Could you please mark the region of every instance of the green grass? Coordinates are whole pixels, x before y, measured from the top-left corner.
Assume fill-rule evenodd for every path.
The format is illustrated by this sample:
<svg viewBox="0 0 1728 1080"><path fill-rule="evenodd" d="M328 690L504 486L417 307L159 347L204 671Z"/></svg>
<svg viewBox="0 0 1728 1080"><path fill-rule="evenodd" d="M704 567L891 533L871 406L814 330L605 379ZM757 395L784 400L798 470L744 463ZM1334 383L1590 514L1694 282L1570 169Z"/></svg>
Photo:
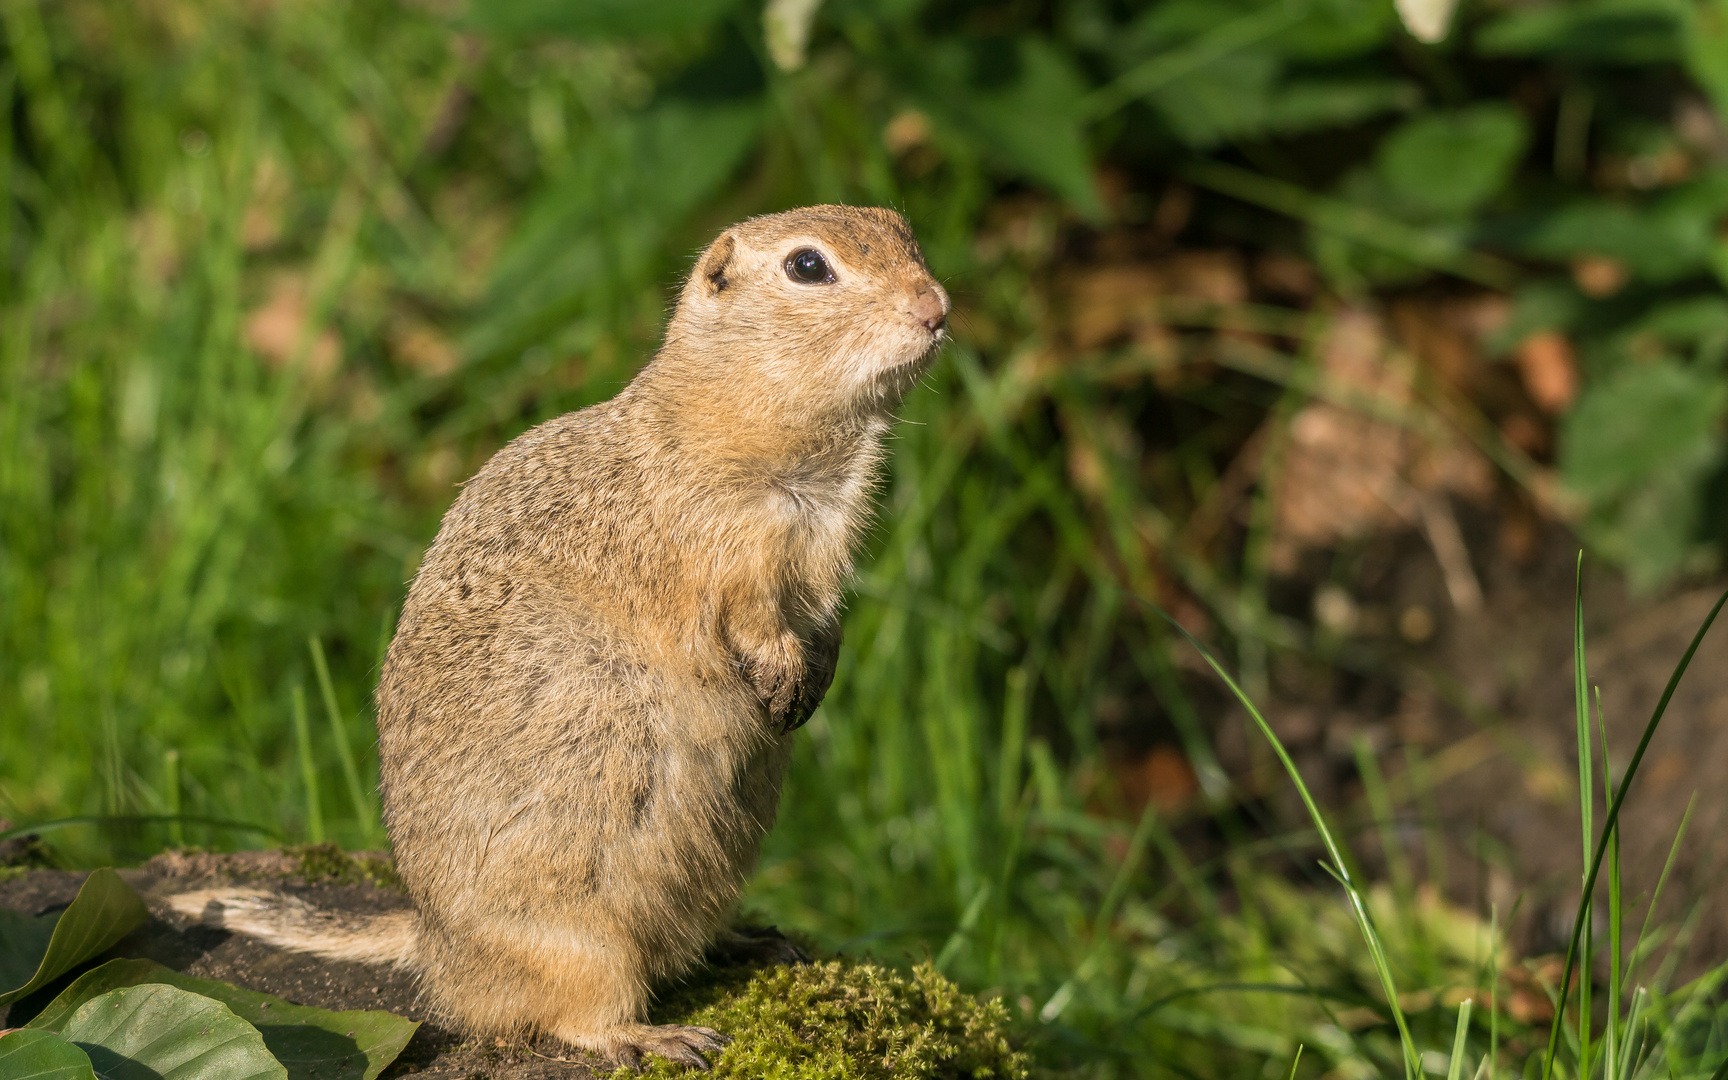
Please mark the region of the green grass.
<svg viewBox="0 0 1728 1080"><path fill-rule="evenodd" d="M1058 344L1036 309L1057 211L1035 210L989 254L978 240L997 180L959 155L915 178L886 156L868 79L826 85L822 69L773 85L776 116L758 149L699 186L611 190L613 123L701 49L677 35L641 46L461 39L428 4L19 3L0 4L0 94L12 104L0 164L10 194L0 218L0 630L0 814L19 822L69 821L46 836L71 863L140 858L172 842L223 848L283 841L379 846L369 692L406 583L457 483L530 422L610 396L652 347L669 290L694 249L726 220L787 202L840 198L905 206L964 308L955 343L905 406L831 696L800 738L789 787L747 903L847 955L940 972L999 1004L1046 1069L1086 1076L1531 1076L1710 1076L1724 1052L1715 1017L1724 968L1677 988L1661 972L1674 927L1621 938L1628 915L1611 828L1635 766L1596 761L1579 648L1582 849L1605 870L1609 970L1586 962L1601 942L1573 943L1607 995L1549 1032L1514 1020L1499 995L1522 969L1499 934L1512 912L1464 912L1438 901L1386 840L1390 883L1369 883L1344 840L1402 813L1364 755L1369 808L1309 808L1311 832L1269 831L1216 762L1187 642L1147 602L1194 597L1256 695L1273 651L1321 649L1269 609L1264 531L1229 553L1185 547L1180 527L1218 481L1219 461L1266 418L1323 393L1310 362L1325 320L1277 313L1286 355L1241 349L1217 376L1161 391L1127 366L1049 364ZM1130 806L1112 779L1096 723L1101 701L1149 701L1199 773L1198 807L1171 818ZM1152 469L1135 452L1132 418L1152 409L1174 433ZM919 976L887 974L878 991L910 1010ZM568 229L606 231L608 261L566 244ZM1246 309L1179 316L1217 322L1276 314ZM678 213L626 212L632 190ZM1614 801L1594 828L1596 774Z"/></svg>

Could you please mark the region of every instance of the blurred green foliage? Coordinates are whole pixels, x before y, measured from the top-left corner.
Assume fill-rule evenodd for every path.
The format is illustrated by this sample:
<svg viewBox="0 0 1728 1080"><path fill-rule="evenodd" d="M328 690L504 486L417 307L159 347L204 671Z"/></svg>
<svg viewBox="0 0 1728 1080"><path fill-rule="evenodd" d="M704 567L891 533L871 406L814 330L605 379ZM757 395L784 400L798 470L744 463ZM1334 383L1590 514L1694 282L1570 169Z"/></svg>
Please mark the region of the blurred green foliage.
<svg viewBox="0 0 1728 1080"><path fill-rule="evenodd" d="M1554 464L1583 504L1585 534L1647 585L1715 564L1723 536L1728 178L1728 4L1721 0L1599 0L1466 5L1440 44L1418 43L1380 0L1193 0L970 3L959 0L661 0L311 3L288 0L3 0L0 67L0 445L0 812L15 819L176 813L262 824L288 837L378 845L368 697L404 586L460 480L528 424L611 395L650 352L676 279L715 230L747 214L826 199L901 207L959 303L955 343L906 408L831 698L809 726L751 901L832 943L932 954L941 970L1003 993L1017 1015L1102 1074L1282 1072L1301 1043L1304 1075L1393 1069L1399 1053L1339 909L1267 879L1267 848L1256 848L1202 728L1203 702L1162 623L1127 596L1189 595L1254 678L1269 648L1304 649L1303 628L1270 614L1260 525L1196 547L1182 532L1251 433L1304 398L1301 379L1273 365L1174 383L1063 360L1051 276L1114 227L1151 221L1172 178L1199 191L1195 242L1307 255L1337 300L1487 287L1511 297L1503 350L1547 329L1576 342L1584 378ZM1111 697L1141 700L1192 762L1223 848L1192 867L1169 829L1114 788L1096 720ZM1406 902L1400 979L1433 991L1415 1014L1421 1045L1451 1045L1448 991L1478 990L1483 942ZM71 854L146 852L173 837L221 847L256 835L190 821L57 834ZM1300 313L1258 311L1304 358L1321 332ZM1623 282L1585 291L1580 260L1608 260ZM1324 992L1301 996L1283 956Z"/></svg>

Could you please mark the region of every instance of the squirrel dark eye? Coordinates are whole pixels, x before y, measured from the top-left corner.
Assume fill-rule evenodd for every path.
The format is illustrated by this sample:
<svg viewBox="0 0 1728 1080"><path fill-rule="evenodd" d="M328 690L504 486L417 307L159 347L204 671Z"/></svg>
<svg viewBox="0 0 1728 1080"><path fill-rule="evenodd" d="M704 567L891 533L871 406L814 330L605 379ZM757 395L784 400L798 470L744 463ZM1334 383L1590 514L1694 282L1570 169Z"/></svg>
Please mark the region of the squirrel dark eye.
<svg viewBox="0 0 1728 1080"><path fill-rule="evenodd" d="M821 253L814 249L805 248L794 252L786 259L786 272L788 277L797 282L805 284L820 284L833 282L834 277L830 268Z"/></svg>

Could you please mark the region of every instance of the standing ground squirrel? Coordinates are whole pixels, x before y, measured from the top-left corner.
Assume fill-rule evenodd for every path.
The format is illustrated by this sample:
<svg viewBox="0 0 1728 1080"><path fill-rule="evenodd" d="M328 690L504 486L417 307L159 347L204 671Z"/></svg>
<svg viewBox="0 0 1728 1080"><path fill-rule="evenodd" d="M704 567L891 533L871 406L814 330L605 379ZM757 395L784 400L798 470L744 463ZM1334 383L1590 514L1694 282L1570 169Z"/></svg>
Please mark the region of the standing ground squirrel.
<svg viewBox="0 0 1728 1080"><path fill-rule="evenodd" d="M902 217L887 209L819 206L749 219L723 232L697 259L656 356L616 398L539 425L501 449L460 492L412 584L377 690L384 810L397 864L415 912L345 922L287 899L221 889L174 897L175 908L291 949L415 968L438 1009L469 1032L538 1030L631 1065L646 1051L699 1067L725 1037L706 1029L645 1023L651 985L687 970L722 930L775 816L792 737L827 691L838 657L841 592L870 503L893 411L943 339L948 303Z"/></svg>

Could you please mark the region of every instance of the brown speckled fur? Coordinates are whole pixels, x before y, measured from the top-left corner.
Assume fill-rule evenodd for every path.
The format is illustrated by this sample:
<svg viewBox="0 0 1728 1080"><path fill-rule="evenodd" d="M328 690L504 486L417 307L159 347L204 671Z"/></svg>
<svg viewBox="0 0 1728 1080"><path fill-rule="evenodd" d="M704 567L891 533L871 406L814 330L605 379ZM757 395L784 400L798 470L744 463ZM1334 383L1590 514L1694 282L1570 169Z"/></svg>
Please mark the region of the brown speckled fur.
<svg viewBox="0 0 1728 1080"><path fill-rule="evenodd" d="M540 425L501 449L461 491L413 582L377 693L386 820L400 872L420 917L411 960L442 1009L474 1032L534 1028L629 1062L646 1050L696 1064L715 1041L697 1030L644 1024L651 984L688 969L723 925L774 819L794 728L816 706L834 673L841 591L869 505L891 412L941 340L948 297L930 275L904 219L885 209L819 206L751 219L726 230L697 260L655 359L614 399ZM788 278L787 255L807 246L824 253L836 280L811 286Z"/></svg>

